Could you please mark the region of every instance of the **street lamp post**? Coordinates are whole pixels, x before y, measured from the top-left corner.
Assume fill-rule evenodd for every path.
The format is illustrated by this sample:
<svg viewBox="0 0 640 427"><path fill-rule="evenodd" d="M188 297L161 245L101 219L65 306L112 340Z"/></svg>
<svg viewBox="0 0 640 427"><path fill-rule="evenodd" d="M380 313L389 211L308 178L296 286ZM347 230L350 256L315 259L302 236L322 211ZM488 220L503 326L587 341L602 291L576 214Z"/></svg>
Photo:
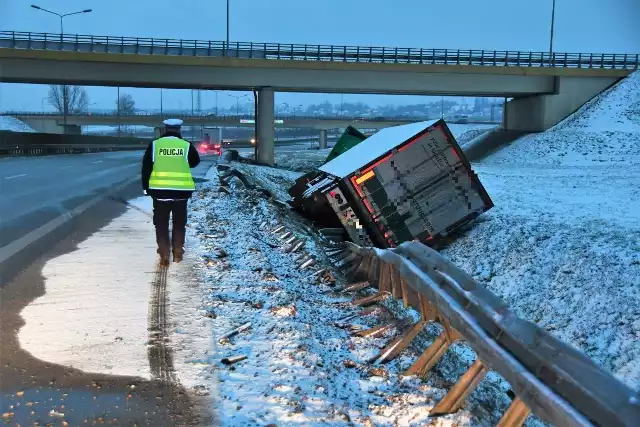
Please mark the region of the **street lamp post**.
<svg viewBox="0 0 640 427"><path fill-rule="evenodd" d="M226 3L226 48L228 53L229 46L229 42L230 36L229 38L230 16L230 0L227 0Z"/></svg>
<svg viewBox="0 0 640 427"><path fill-rule="evenodd" d="M550 64L552 64L553 50L554 29L555 23L555 12L556 0L552 0L552 11L551 20L549 48L550 59L549 57Z"/></svg>
<svg viewBox="0 0 640 427"><path fill-rule="evenodd" d="M69 16L88 13L92 12L92 9L87 9L71 13L64 14L60 14L40 7L36 5L31 5L32 8L48 13L58 16L60 20L60 38L61 48L62 50L63 36L64 33L63 28L63 18ZM68 93L67 86L63 84L62 90L63 94L63 113L64 133L66 133L67 127L68 103Z"/></svg>

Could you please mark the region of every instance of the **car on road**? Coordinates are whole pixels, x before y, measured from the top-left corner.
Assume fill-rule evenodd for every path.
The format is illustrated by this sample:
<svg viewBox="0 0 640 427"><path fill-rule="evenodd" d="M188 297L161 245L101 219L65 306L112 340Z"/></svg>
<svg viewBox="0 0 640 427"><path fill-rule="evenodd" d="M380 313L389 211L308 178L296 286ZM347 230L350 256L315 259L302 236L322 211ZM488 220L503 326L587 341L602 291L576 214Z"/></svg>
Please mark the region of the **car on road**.
<svg viewBox="0 0 640 427"><path fill-rule="evenodd" d="M205 141L202 141L197 147L200 154L206 155L209 154L213 154L219 156L220 156L222 152L222 148L220 143L213 143Z"/></svg>

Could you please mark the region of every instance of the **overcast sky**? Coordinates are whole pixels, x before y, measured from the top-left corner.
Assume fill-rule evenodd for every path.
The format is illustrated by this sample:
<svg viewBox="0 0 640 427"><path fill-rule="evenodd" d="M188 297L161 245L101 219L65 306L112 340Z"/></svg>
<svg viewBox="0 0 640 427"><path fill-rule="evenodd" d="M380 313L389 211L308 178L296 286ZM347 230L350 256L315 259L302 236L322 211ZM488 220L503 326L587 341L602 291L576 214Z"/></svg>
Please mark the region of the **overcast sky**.
<svg viewBox="0 0 640 427"><path fill-rule="evenodd" d="M395 46L400 47L548 51L552 0L320 0L231 0L230 39L236 41ZM0 0L0 29L7 30L59 33L59 19L55 16L30 8L31 2L59 13L68 13L89 8L94 12L65 18L63 32L98 35L218 40L225 40L226 0ZM575 52L640 53L640 0L556 0L556 26L553 50ZM25 109L40 110L47 91L46 87L2 84L0 88L0 109ZM276 102L286 102L292 105L305 104L327 100L340 103L340 95L277 94ZM405 97L344 95L344 102L364 101L373 104L420 102L426 97ZM121 89L133 95L139 108L158 108L160 100L159 89ZM93 108L114 108L116 90L112 88L88 88ZM164 91L163 101L165 108L191 108L190 91ZM236 105L235 99L222 92L217 97L220 106ZM203 107L212 107L215 102L215 93L203 93Z"/></svg>

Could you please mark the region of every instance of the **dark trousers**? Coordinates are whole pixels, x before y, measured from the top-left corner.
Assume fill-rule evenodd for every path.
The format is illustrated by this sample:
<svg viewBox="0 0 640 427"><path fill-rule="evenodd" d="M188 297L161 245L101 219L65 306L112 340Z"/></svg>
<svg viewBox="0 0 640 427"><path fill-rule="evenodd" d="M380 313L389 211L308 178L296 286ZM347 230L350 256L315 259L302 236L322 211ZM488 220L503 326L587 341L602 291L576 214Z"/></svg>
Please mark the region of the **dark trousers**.
<svg viewBox="0 0 640 427"><path fill-rule="evenodd" d="M168 254L173 247L174 251L178 249L182 250L185 242L186 227L187 219L187 200L161 201L153 198L153 221L156 231L156 239L159 250L163 253ZM169 235L169 222L170 214L172 217L172 226L171 245Z"/></svg>

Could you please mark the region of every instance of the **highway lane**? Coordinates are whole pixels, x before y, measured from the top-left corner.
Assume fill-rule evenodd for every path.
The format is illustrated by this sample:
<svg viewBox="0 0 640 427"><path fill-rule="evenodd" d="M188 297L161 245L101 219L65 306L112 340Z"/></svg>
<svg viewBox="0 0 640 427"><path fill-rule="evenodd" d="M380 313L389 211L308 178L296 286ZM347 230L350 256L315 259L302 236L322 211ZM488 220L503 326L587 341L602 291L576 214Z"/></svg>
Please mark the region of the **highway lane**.
<svg viewBox="0 0 640 427"><path fill-rule="evenodd" d="M4 246L54 218L69 211L109 189L134 178L139 174L142 151L130 152L98 153L75 155L45 156L41 157L4 158L0 162L0 247Z"/></svg>
<svg viewBox="0 0 640 427"><path fill-rule="evenodd" d="M86 204L108 195L123 200L143 195L139 180L143 151L126 151L71 155L4 158L0 159L0 287L39 257L48 253L56 242L75 233L79 222L84 224L85 229L90 230L93 224L110 218L105 214L90 208L91 213L83 213L81 221L74 219L42 238L38 237L43 227L50 228L53 221L59 222L77 209L83 209ZM208 169L215 162L216 156L202 156L202 163L193 172L195 177L204 177Z"/></svg>

